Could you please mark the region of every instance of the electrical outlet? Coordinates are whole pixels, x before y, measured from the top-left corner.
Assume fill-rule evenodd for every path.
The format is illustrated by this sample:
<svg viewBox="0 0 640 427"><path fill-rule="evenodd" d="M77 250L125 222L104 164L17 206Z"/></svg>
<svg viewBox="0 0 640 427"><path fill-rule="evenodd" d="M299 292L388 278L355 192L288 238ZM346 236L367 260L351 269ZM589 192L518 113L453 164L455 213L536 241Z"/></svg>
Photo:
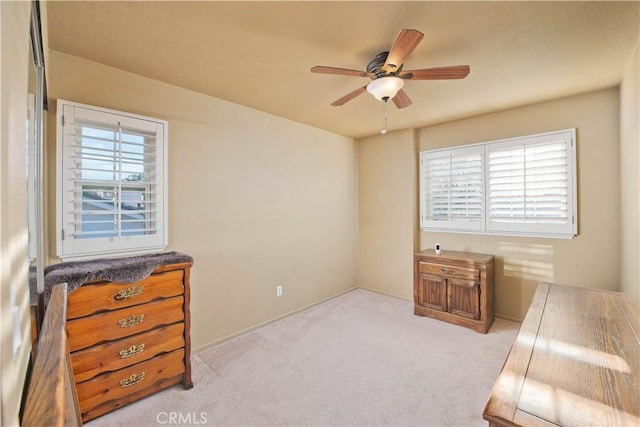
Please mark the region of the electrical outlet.
<svg viewBox="0 0 640 427"><path fill-rule="evenodd" d="M282 296L282 286L280 285L279 284L276 288L276 296L278 297Z"/></svg>

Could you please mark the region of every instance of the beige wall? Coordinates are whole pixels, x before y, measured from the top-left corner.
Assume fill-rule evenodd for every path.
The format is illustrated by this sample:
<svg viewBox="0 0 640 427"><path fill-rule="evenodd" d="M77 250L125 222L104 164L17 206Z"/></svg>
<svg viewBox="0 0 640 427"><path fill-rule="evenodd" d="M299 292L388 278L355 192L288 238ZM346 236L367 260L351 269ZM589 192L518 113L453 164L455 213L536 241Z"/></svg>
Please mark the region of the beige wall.
<svg viewBox="0 0 640 427"><path fill-rule="evenodd" d="M639 203L640 195L640 131L639 127L640 119L640 48L637 44L629 63L620 90L620 126L621 130L620 151L620 189L621 219L620 280L620 290L632 296L640 307L640 207Z"/></svg>
<svg viewBox="0 0 640 427"><path fill-rule="evenodd" d="M430 248L438 241L444 249L496 254L496 311L499 316L522 320L539 280L614 290L618 289L619 227L619 99L617 87L592 93L570 97L417 130L418 150L424 150L476 143L510 137L577 127L579 235L572 240L523 238L446 233L420 232L418 243L414 244L408 236L403 239L367 239L365 224L375 224L375 230L396 229L405 217L407 225L413 221L407 217L415 213L412 203L417 197L414 157L405 152L409 140L400 141L399 147L379 136L359 140L359 183L367 182L370 178L380 183L383 195L405 194L408 186L393 179L382 181L379 175L405 177L409 170L413 170L413 199L400 203L371 200L381 195L373 191L360 192L360 209L377 205L377 211L370 210L371 217L361 224L360 272L378 271L385 280L366 282L361 272L361 283L377 290L410 299L412 286L410 263L405 259L366 256L369 254L406 254L414 248ZM402 280L388 279L385 271L394 271ZM406 154L406 159L396 160L396 149Z"/></svg>
<svg viewBox="0 0 640 427"><path fill-rule="evenodd" d="M359 283L361 287L408 299L413 299L412 283L413 279L412 258L414 247L417 214L416 207L417 182L415 133L410 129L359 140L358 145L358 181L360 238L359 243Z"/></svg>
<svg viewBox="0 0 640 427"><path fill-rule="evenodd" d="M47 62L50 101L49 134L54 135L55 100L59 98L166 119L169 123L169 249L184 252L196 258L192 274L192 340L197 349L282 315L357 287L357 194L355 145L353 140L254 110L51 50ZM49 138L49 195L55 194L55 140ZM53 196L49 198L50 224L55 224ZM49 226L50 254L54 256L53 230ZM283 297L276 298L276 285L284 285Z"/></svg>
<svg viewBox="0 0 640 427"><path fill-rule="evenodd" d="M0 424L4 426L17 425L22 393L31 347L28 286L27 279L27 262L26 187L26 157L25 126L27 118L27 91L29 63L29 42L30 2L4 2L0 3L0 85L1 89L0 112L0 301L0 329L1 333L0 348L1 384ZM14 355L12 332L14 322L18 328L21 343ZM13 309L17 310L17 319L12 316ZM15 296L11 302L11 292Z"/></svg>

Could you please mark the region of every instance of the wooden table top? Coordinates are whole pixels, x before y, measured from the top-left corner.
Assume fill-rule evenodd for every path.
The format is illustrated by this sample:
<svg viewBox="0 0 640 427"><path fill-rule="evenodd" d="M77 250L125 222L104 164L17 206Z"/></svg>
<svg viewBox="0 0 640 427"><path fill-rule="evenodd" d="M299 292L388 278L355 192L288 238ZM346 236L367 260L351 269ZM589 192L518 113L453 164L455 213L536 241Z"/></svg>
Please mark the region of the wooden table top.
<svg viewBox="0 0 640 427"><path fill-rule="evenodd" d="M627 295L614 292L542 283L538 288L500 375L497 380L482 417L492 425L629 426L640 426L640 317L638 308Z"/></svg>

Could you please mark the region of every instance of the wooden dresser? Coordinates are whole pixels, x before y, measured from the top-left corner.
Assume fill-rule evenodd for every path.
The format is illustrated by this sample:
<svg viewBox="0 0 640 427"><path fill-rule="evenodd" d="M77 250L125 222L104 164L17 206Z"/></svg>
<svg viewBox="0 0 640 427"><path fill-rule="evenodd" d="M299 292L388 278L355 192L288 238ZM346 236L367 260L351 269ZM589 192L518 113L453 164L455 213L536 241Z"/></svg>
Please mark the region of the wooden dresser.
<svg viewBox="0 0 640 427"><path fill-rule="evenodd" d="M470 328L482 333L486 333L494 320L493 284L494 256L489 255L464 252L442 251L439 255L433 250L425 250L416 253L414 257L414 314L421 316L427 316Z"/></svg>
<svg viewBox="0 0 640 427"><path fill-rule="evenodd" d="M190 356L190 321L189 304L190 296L189 281L191 262L158 265L147 278L131 283L122 283L100 280L88 281L69 293L68 300L66 328L71 362L80 409L83 423L87 421L161 390L182 382L187 389L192 387Z"/></svg>
<svg viewBox="0 0 640 427"><path fill-rule="evenodd" d="M492 426L526 426L530 425L561 426L640 426L640 314L637 307L627 295L614 292L542 283L538 287L532 302L484 410L483 417Z"/></svg>

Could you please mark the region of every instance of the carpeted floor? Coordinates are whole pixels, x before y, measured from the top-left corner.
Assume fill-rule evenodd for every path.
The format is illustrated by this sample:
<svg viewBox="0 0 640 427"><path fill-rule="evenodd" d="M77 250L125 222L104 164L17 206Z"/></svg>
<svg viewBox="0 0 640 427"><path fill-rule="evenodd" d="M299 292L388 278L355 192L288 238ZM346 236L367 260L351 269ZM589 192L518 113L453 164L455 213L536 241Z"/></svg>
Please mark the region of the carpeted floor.
<svg viewBox="0 0 640 427"><path fill-rule="evenodd" d="M481 416L485 403L517 332L518 324L497 318L487 336L465 328L426 318L414 316L412 302L386 296L361 288L334 299L192 355L194 389L186 391L179 385L92 421L88 426L148 426L171 425L273 426L487 426Z"/></svg>

